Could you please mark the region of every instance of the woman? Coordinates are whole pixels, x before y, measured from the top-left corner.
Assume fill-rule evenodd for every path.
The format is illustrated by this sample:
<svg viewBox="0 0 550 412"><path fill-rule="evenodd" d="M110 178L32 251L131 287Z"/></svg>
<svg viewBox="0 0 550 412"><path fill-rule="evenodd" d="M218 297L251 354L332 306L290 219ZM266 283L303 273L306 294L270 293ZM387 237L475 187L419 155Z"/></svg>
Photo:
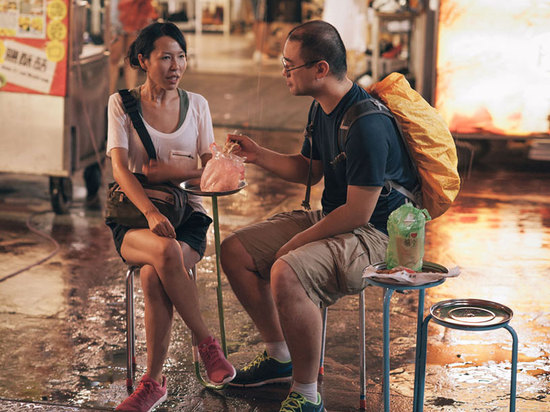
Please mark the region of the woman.
<svg viewBox="0 0 550 412"><path fill-rule="evenodd" d="M205 164L212 157L207 148L214 139L208 103L202 96L179 89L178 84L186 68L186 42L180 30L172 23L153 23L142 30L130 47L127 58L132 67L142 69L146 75L145 83L131 92L139 101L140 112L157 152L157 161L150 161L129 116L125 113L119 93L110 96L108 108L109 118L107 153L111 158L114 178L131 201L146 216L149 229L132 229L107 220L107 224L112 229L115 245L120 256L129 264L142 266L140 275L145 301L145 322L147 349L147 371L134 393L115 410L149 411L166 399L166 378L161 374L169 345L174 306L199 343L199 351L210 381L217 384L226 383L234 377L235 369L225 358L219 344L211 335L200 314L195 281L188 276L188 270L202 258L206 245L206 233L211 220L205 213L198 196L189 196L190 217L175 229L166 217L159 212L147 196L133 172L144 173L150 182L178 182L200 176ZM199 156L202 168L197 168ZM188 101L188 110L185 116L185 108Z"/></svg>

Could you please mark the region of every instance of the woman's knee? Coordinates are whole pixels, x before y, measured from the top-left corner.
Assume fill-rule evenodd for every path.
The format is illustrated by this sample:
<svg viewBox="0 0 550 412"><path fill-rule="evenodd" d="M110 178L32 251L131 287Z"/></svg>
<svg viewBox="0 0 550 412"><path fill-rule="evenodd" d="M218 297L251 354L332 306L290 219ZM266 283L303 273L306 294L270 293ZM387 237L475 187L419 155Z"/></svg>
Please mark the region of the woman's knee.
<svg viewBox="0 0 550 412"><path fill-rule="evenodd" d="M152 266L148 265L144 265L140 270L140 282L143 290L145 294L149 294L154 293L163 288L161 281L156 271Z"/></svg>
<svg viewBox="0 0 550 412"><path fill-rule="evenodd" d="M183 253L179 242L175 239L163 237L159 237L158 241L154 248L154 253L155 267L161 268L175 264L177 264L183 261Z"/></svg>

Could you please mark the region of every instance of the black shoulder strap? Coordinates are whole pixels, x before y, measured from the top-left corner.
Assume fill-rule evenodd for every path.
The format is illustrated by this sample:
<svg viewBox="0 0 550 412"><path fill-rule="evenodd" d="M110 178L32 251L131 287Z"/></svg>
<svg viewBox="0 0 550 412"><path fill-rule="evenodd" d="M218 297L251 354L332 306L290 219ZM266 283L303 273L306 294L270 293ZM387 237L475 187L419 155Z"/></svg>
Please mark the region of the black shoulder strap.
<svg viewBox="0 0 550 412"><path fill-rule="evenodd" d="M314 101L313 106L311 110L310 117L310 121L304 132L304 136L309 139L310 147L310 157L306 187L305 197L302 203L302 207L307 210L311 210L310 200L312 173L313 141L312 142L313 132L313 124L315 119L319 104L317 101Z"/></svg>
<svg viewBox="0 0 550 412"><path fill-rule="evenodd" d="M338 147L340 152L344 152L349 130L355 121L362 117L373 114L383 114L391 118L399 129L401 135L401 131L392 113L385 105L375 98L370 97L354 104L347 110L342 119L338 133Z"/></svg>
<svg viewBox="0 0 550 412"><path fill-rule="evenodd" d="M178 123L178 128L182 125L185 120L188 111L189 105L189 97L187 92L183 89L178 89L179 94L180 98L180 120Z"/></svg>
<svg viewBox="0 0 550 412"><path fill-rule="evenodd" d="M400 125L392 113L382 102L375 98L371 97L356 103L349 108L344 115L338 133L338 147L340 154L335 158L333 162L337 162L341 158L345 158L345 146L349 130L355 121L362 117L376 113L385 115L391 118L410 158L415 172L420 183L420 178L418 172L417 167ZM411 192L401 185L391 180L389 180L384 183L388 190L395 189L409 199L416 205L421 205L421 197L420 186Z"/></svg>
<svg viewBox="0 0 550 412"><path fill-rule="evenodd" d="M127 89L122 89L118 91L121 97L123 105L132 122L132 123L138 134L150 158L154 160L156 159L156 152L153 143L141 118L139 114L138 108L137 101L131 94Z"/></svg>

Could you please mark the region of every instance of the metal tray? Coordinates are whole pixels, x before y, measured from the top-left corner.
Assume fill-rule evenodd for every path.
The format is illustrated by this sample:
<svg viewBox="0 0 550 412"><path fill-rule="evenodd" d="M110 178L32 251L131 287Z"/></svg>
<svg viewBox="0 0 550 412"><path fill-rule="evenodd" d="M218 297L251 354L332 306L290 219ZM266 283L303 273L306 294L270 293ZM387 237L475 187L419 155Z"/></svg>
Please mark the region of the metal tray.
<svg viewBox="0 0 550 412"><path fill-rule="evenodd" d="M208 192L200 190L200 178L195 178L193 179L187 180L181 183L180 186L182 189L189 193L200 196L224 196L233 194L238 192L248 185L245 181L241 181L236 189L228 191L218 192Z"/></svg>
<svg viewBox="0 0 550 412"><path fill-rule="evenodd" d="M439 321L452 325L475 329L495 326L508 323L513 318L513 313L511 309L501 304L491 301L476 299L452 299L440 302L431 307L430 311L433 317Z"/></svg>

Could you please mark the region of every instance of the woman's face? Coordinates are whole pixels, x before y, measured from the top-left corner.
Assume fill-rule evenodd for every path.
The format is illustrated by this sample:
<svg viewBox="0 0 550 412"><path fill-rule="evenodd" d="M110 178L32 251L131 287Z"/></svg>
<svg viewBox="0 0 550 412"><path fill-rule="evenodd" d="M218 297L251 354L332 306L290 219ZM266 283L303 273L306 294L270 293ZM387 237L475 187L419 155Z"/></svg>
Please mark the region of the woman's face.
<svg viewBox="0 0 550 412"><path fill-rule="evenodd" d="M138 55L141 66L146 72L148 80L154 84L164 89L169 90L176 89L186 68L186 55L176 40L168 36L164 36L157 39L154 43L154 49L148 58L144 58L142 54Z"/></svg>

